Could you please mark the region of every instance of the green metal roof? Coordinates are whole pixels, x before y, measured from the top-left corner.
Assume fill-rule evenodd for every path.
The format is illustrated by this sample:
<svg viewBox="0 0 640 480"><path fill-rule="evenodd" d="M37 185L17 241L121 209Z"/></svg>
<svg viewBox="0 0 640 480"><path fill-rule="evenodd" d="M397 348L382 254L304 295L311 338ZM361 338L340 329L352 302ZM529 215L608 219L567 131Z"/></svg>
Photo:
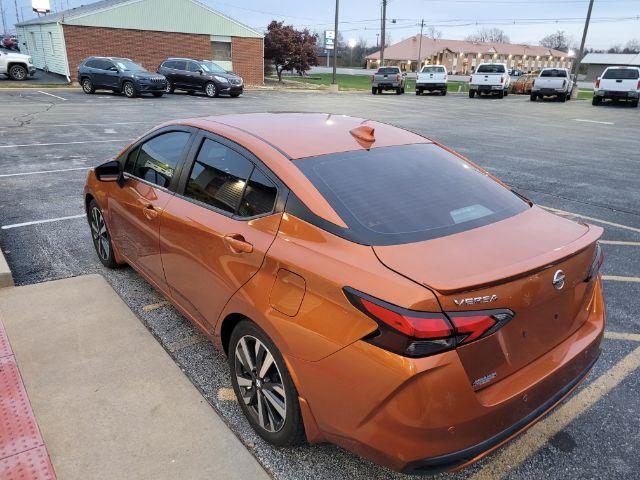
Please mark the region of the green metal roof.
<svg viewBox="0 0 640 480"><path fill-rule="evenodd" d="M72 25L173 32L211 35L262 38L263 34L195 0L103 0L91 4L50 15L45 16L17 24L19 26L37 24L59 23Z"/></svg>

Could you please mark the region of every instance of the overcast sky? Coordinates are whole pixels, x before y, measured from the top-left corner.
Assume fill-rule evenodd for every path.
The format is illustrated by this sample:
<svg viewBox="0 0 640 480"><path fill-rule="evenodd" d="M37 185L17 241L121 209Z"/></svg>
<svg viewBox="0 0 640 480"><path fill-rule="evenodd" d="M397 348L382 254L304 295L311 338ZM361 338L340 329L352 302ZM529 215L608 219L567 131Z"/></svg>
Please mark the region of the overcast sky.
<svg viewBox="0 0 640 480"><path fill-rule="evenodd" d="M579 43L589 0L389 0L387 9L389 33L393 42L406 38L419 32L419 21L424 18L426 25L433 25L442 32L443 38L460 39L482 27L497 27L503 29L514 43L537 43L542 37L557 30L565 30ZM299 27L305 26L320 32L333 27L335 0L202 0L207 4L232 17L262 31L273 18ZM606 48L618 44L623 45L634 37L640 39L640 0L595 0L592 23L587 40L587 47ZM340 25L344 38L365 38L371 46L375 44L380 25L380 0L340 0ZM68 5L72 7L93 2L89 0L51 0L52 8L57 10ZM15 20L14 0L0 0L4 3L8 23L13 24ZM17 0L21 15L30 19L30 0Z"/></svg>

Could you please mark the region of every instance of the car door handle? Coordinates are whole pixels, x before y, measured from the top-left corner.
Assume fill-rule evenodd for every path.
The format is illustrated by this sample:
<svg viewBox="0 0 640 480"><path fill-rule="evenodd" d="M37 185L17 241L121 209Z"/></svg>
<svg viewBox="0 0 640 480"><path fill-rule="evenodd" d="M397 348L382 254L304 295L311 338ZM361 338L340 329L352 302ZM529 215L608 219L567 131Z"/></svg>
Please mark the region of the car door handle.
<svg viewBox="0 0 640 480"><path fill-rule="evenodd" d="M253 249L253 245L246 241L241 234L230 234L224 236L223 239L229 248L233 253L252 253Z"/></svg>
<svg viewBox="0 0 640 480"><path fill-rule="evenodd" d="M154 208L153 204L149 203L144 206L143 210L143 214L147 219L151 220L155 219L158 215L158 211Z"/></svg>

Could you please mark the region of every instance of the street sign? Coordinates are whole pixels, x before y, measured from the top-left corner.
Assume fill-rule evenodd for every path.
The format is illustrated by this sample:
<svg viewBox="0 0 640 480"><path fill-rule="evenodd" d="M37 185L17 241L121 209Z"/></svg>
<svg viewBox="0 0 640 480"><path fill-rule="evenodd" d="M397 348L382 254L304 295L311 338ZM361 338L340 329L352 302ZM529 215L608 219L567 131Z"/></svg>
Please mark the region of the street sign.
<svg viewBox="0 0 640 480"><path fill-rule="evenodd" d="M51 10L50 5L50 1L48 0L32 0L32 9L34 12L41 13L50 13Z"/></svg>
<svg viewBox="0 0 640 480"><path fill-rule="evenodd" d="M324 43L325 49L329 50L333 50L334 49L335 39L335 31L330 30L326 30L325 32Z"/></svg>

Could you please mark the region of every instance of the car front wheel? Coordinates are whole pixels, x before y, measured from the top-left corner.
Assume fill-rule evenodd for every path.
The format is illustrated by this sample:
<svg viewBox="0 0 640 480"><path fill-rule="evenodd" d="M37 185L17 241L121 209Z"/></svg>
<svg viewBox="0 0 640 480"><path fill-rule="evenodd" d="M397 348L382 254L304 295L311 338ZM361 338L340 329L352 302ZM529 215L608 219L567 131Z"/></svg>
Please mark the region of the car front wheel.
<svg viewBox="0 0 640 480"><path fill-rule="evenodd" d="M215 83L211 82L208 82L205 87L205 91L206 95L210 98L216 97L219 95Z"/></svg>
<svg viewBox="0 0 640 480"><path fill-rule="evenodd" d="M277 446L290 446L304 443L305 437L297 390L281 354L267 334L252 321L245 319L240 322L232 332L228 352L228 357L233 387L243 412L254 430L265 440Z"/></svg>
<svg viewBox="0 0 640 480"><path fill-rule="evenodd" d="M167 81L165 89L165 93L169 94L173 94L175 90L175 88L172 82L168 81Z"/></svg>
<svg viewBox="0 0 640 480"><path fill-rule="evenodd" d="M126 81L123 85L123 91L126 97L129 98L133 98L137 96L137 92L135 87L133 83L132 82Z"/></svg>
<svg viewBox="0 0 640 480"><path fill-rule="evenodd" d="M97 254L100 261L105 267L112 269L118 267L114 254L110 235L103 215L96 201L91 199L88 209L88 219L91 230L92 240Z"/></svg>
<svg viewBox="0 0 640 480"><path fill-rule="evenodd" d="M28 75L27 69L24 66L20 65L13 65L9 70L9 78L15 81L22 81L26 79Z"/></svg>

